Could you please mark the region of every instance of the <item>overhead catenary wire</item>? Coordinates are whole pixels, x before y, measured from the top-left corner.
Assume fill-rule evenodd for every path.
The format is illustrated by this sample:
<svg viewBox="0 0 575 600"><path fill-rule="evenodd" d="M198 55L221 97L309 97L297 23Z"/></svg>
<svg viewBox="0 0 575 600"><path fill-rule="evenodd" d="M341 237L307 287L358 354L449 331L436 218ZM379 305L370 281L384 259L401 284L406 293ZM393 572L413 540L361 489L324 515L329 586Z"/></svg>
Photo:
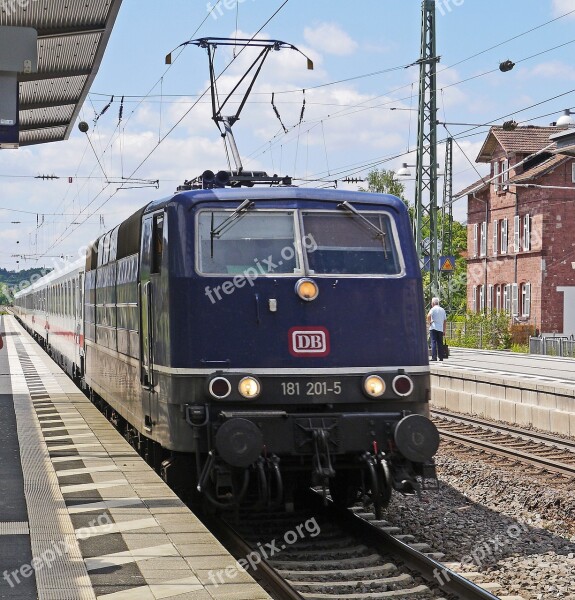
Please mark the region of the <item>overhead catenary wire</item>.
<svg viewBox="0 0 575 600"><path fill-rule="evenodd" d="M323 116L311 121L304 121L304 123L315 126L321 121L337 118L341 118L349 116L369 110L379 109L387 106L393 103L405 101L412 98L412 96L396 99L390 99L381 104L370 106L361 106L382 97L384 95L379 95L372 99L368 99L351 107L357 109L346 112L347 108L341 110L331 114ZM499 67L495 68L467 78L441 87L439 91L444 92L444 90L479 78L488 75L499 72ZM558 49L570 44L575 43L575 39L569 41L529 56L516 61L517 64L530 60L548 52ZM256 149L252 154L248 155L248 159L254 159L261 155L265 151ZM275 135L272 139L265 142L260 148L267 146L269 142L281 137L281 133ZM408 86L403 86L388 93L393 93ZM311 128L305 131L311 131Z"/></svg>
<svg viewBox="0 0 575 600"><path fill-rule="evenodd" d="M324 119L321 119L320 123L321 123L323 130ZM137 171L142 165L140 164L137 168ZM511 39L516 39L516 37L520 37L519 36L515 36L515 37ZM545 25L545 24L542 25L538 27L541 27ZM459 64L464 61L459 61L461 62L456 64ZM558 19L554 19L553 21L557 20ZM271 150L271 145L270 147L270 152ZM328 168L328 173L329 171L329 166ZM325 132L324 135L323 133L324 137L325 137ZM575 11L571 11L571 12L575 12ZM161 143L161 141L158 142ZM308 132L310 131L309 129ZM568 12L567 14L569 14ZM412 83L411 85L413 85ZM134 172L136 172L135 170Z"/></svg>
<svg viewBox="0 0 575 600"><path fill-rule="evenodd" d="M172 133L187 116L196 105L197 101L170 129L135 168L128 178L132 178L166 138ZM253 40L262 30L287 4L290 0L284 0L282 3L274 12L254 34L251 38ZM68 237L79 227L86 221L70 230L65 230L63 234L46 249L45 253L49 252L54 246ZM118 188L88 216L88 219L97 212L119 192L122 186ZM233 63L242 53L245 49L245 45L220 73L216 79L219 79L230 67ZM104 190L101 190L85 208L89 207L94 203ZM206 89L200 97L203 97L210 89Z"/></svg>

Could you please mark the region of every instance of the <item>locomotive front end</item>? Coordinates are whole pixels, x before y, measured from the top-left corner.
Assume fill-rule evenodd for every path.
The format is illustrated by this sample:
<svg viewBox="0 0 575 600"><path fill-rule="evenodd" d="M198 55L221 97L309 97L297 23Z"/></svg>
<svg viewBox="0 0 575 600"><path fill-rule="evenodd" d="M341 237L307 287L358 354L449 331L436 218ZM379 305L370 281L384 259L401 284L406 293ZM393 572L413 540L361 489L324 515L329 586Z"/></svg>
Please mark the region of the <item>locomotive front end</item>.
<svg viewBox="0 0 575 600"><path fill-rule="evenodd" d="M216 504L241 501L255 488L260 503L280 501L300 486L323 485L337 502L349 504L361 493L371 495L378 511L388 502L392 489L407 493L418 493L424 481L435 478L433 458L439 443L438 431L427 416L430 390L421 280L405 206L391 196L293 189L200 193L188 214L193 222L194 275L178 282L195 316L172 334L190 340L188 357L196 370L190 401L185 406L186 421L193 430L199 488Z"/></svg>

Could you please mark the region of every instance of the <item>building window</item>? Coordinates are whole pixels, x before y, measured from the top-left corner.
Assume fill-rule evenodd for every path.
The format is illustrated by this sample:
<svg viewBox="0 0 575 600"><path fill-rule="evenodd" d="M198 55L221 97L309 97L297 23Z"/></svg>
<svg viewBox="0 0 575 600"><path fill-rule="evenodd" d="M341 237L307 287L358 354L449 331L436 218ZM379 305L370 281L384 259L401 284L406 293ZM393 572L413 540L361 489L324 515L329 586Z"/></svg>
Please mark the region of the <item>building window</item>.
<svg viewBox="0 0 575 600"><path fill-rule="evenodd" d="M493 308L493 300L494 286L490 283L488 287L487 302L487 310L492 312Z"/></svg>
<svg viewBox="0 0 575 600"><path fill-rule="evenodd" d="M498 161L497 161L493 163L493 166L494 188L495 192L498 192L500 188L500 166Z"/></svg>
<svg viewBox="0 0 575 600"><path fill-rule="evenodd" d="M514 283L511 287L512 287L512 303L511 312L512 316L518 316L519 314L519 309L518 302L519 304L518 289L518 284Z"/></svg>
<svg viewBox="0 0 575 600"><path fill-rule="evenodd" d="M482 222L481 225L481 231L480 252L480 256L484 257L487 253L487 222Z"/></svg>
<svg viewBox="0 0 575 600"><path fill-rule="evenodd" d="M477 223L473 225L473 246L472 244L473 252L473 256L476 257L478 256L478 225Z"/></svg>
<svg viewBox="0 0 575 600"><path fill-rule="evenodd" d="M498 220L494 220L493 223L493 256L497 256L499 244L498 243Z"/></svg>
<svg viewBox="0 0 575 600"><path fill-rule="evenodd" d="M521 287L521 295L522 317L530 317L531 285L530 283L524 283Z"/></svg>
<svg viewBox="0 0 575 600"><path fill-rule="evenodd" d="M511 288L510 284L506 284L503 289L503 309L508 315L511 311L511 299L510 288Z"/></svg>
<svg viewBox="0 0 575 600"><path fill-rule="evenodd" d="M572 182L575 183L575 162L573 162L572 165Z"/></svg>
<svg viewBox="0 0 575 600"><path fill-rule="evenodd" d="M479 287L478 285L479 291L479 312L483 313L485 309L485 285L480 285Z"/></svg>
<svg viewBox="0 0 575 600"><path fill-rule="evenodd" d="M504 191L508 190L509 187L507 183L509 179L509 161L510 160L506 159L502 161L501 168L501 177L503 189Z"/></svg>
<svg viewBox="0 0 575 600"><path fill-rule="evenodd" d="M514 252L517 253L520 251L520 217L515 215L514 220L514 235L513 242Z"/></svg>
<svg viewBox="0 0 575 600"><path fill-rule="evenodd" d="M523 247L524 251L530 251L531 247L531 222L529 214L526 214L523 219Z"/></svg>
<svg viewBox="0 0 575 600"><path fill-rule="evenodd" d="M501 254L506 254L508 250L508 219L503 219L501 222L501 243L500 248Z"/></svg>
<svg viewBox="0 0 575 600"><path fill-rule="evenodd" d="M496 308L497 312L502 310L502 286L497 284L496 289Z"/></svg>

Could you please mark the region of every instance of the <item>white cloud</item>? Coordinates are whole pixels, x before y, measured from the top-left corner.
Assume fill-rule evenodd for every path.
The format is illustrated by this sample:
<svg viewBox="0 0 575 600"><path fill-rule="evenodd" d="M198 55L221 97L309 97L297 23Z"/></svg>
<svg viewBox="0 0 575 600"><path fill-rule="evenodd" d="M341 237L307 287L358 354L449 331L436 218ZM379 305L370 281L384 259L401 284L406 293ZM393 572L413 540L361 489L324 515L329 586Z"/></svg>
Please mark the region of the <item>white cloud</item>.
<svg viewBox="0 0 575 600"><path fill-rule="evenodd" d="M575 10L575 0L552 0L553 13L556 18L567 13L571 11ZM575 17L575 12L571 16L572 18Z"/></svg>
<svg viewBox="0 0 575 600"><path fill-rule="evenodd" d="M530 70L529 77L541 77L565 80L567 79L571 80L575 80L575 68L572 66L560 61L552 61L537 65L532 69Z"/></svg>
<svg viewBox="0 0 575 600"><path fill-rule="evenodd" d="M353 54L359 45L344 31L336 23L323 23L314 28L306 27L304 31L304 37L308 44L318 50L327 53L341 56Z"/></svg>

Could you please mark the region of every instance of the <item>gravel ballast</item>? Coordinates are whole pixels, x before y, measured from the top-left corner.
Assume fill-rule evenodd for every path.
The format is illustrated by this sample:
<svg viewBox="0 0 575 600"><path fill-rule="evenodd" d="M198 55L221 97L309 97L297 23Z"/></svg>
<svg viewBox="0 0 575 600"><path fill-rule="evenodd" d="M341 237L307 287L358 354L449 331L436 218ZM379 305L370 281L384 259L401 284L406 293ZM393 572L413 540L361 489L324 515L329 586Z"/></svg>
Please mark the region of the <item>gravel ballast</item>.
<svg viewBox="0 0 575 600"><path fill-rule="evenodd" d="M575 599L575 482L553 475L538 472L522 465L500 460L488 455L444 445L436 457L440 482L440 491L424 493L423 500L394 494L384 518L391 523L414 535L418 542L428 542L434 550L445 554L444 563L458 563L457 572L477 574L469 576L477 583L498 583L502 588L492 590L495 595L518 595L528 600Z"/></svg>

